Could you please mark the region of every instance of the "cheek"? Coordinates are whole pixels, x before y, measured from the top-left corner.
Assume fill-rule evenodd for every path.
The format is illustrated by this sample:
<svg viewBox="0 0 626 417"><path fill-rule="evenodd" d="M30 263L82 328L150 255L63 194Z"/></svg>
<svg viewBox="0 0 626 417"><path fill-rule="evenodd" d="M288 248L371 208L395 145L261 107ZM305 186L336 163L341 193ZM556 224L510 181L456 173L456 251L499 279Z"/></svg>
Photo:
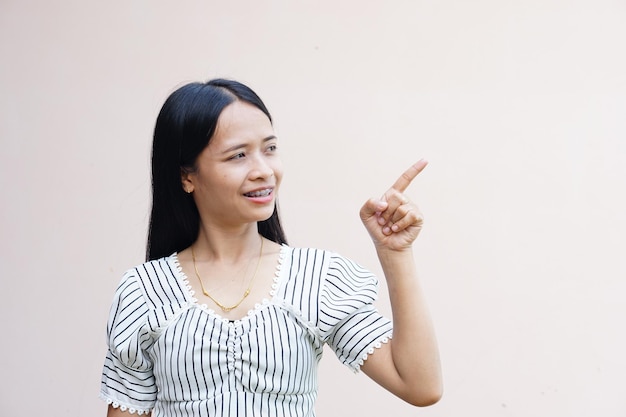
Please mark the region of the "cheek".
<svg viewBox="0 0 626 417"><path fill-rule="evenodd" d="M280 184L282 180L283 174L283 169L282 164L278 163L274 168L274 175L276 179L276 186L277 188Z"/></svg>
<svg viewBox="0 0 626 417"><path fill-rule="evenodd" d="M218 196L222 192L227 192L227 190L238 187L238 184L228 173L220 172L221 173L215 172L208 178L205 177L203 183L202 183L204 191L208 193L212 193Z"/></svg>
<svg viewBox="0 0 626 417"><path fill-rule="evenodd" d="M272 160L271 165L273 170L276 177L282 177L283 171L283 167L282 160L278 157L276 157Z"/></svg>

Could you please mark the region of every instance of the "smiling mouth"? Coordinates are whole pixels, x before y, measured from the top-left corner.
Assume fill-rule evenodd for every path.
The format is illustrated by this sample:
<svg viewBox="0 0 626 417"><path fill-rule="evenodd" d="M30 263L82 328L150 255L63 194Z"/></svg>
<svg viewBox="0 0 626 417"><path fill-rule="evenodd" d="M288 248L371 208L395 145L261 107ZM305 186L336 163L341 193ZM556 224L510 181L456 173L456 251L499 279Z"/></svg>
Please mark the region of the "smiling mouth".
<svg viewBox="0 0 626 417"><path fill-rule="evenodd" d="M266 197L270 195L272 191L272 189L263 189L265 190L261 190L245 193L244 192L244 196L249 197Z"/></svg>

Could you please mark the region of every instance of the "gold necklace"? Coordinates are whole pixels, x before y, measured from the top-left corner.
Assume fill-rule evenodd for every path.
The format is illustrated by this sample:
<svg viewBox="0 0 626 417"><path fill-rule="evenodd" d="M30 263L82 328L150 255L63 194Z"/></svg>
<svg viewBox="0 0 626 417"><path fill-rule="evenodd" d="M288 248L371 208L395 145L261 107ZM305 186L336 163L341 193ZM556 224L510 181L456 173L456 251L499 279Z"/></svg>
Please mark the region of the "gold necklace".
<svg viewBox="0 0 626 417"><path fill-rule="evenodd" d="M209 293L205 288L202 280L199 274L197 269L193 245L191 247L191 251L193 264L196 275L200 283L204 295L211 299L223 312L227 313L236 308L241 304L250 293L252 285L257 274L263 252L263 246L264 240L261 236L261 241L259 257L254 274L251 279L247 288L244 292L242 298L235 304L231 306L226 306L221 303L212 296Z"/></svg>

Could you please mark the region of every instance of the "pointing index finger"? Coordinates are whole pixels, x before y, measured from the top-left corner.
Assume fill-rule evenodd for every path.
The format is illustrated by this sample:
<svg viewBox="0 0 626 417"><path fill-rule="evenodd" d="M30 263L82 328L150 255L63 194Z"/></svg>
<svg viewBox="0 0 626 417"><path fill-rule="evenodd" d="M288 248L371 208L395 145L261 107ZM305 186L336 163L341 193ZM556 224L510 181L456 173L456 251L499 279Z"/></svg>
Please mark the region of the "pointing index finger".
<svg viewBox="0 0 626 417"><path fill-rule="evenodd" d="M404 192L408 187L415 177L425 168L428 163L425 159L421 159L406 170L394 183L391 188L396 190L400 192Z"/></svg>

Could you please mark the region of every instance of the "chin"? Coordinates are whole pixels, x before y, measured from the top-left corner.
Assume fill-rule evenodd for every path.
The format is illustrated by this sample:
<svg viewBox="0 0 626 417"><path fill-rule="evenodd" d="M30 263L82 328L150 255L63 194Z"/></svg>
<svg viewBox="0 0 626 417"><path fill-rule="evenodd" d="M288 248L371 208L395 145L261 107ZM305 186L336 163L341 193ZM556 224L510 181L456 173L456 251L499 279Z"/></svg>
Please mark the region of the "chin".
<svg viewBox="0 0 626 417"><path fill-rule="evenodd" d="M273 209L270 213L264 216L262 216L257 220L258 222L262 221L266 221L266 220L270 219L274 211Z"/></svg>
<svg viewBox="0 0 626 417"><path fill-rule="evenodd" d="M274 211L274 206L272 206L271 211L269 208L257 209L253 215L252 214L253 219L250 220L253 222L259 222L267 220L271 217Z"/></svg>

